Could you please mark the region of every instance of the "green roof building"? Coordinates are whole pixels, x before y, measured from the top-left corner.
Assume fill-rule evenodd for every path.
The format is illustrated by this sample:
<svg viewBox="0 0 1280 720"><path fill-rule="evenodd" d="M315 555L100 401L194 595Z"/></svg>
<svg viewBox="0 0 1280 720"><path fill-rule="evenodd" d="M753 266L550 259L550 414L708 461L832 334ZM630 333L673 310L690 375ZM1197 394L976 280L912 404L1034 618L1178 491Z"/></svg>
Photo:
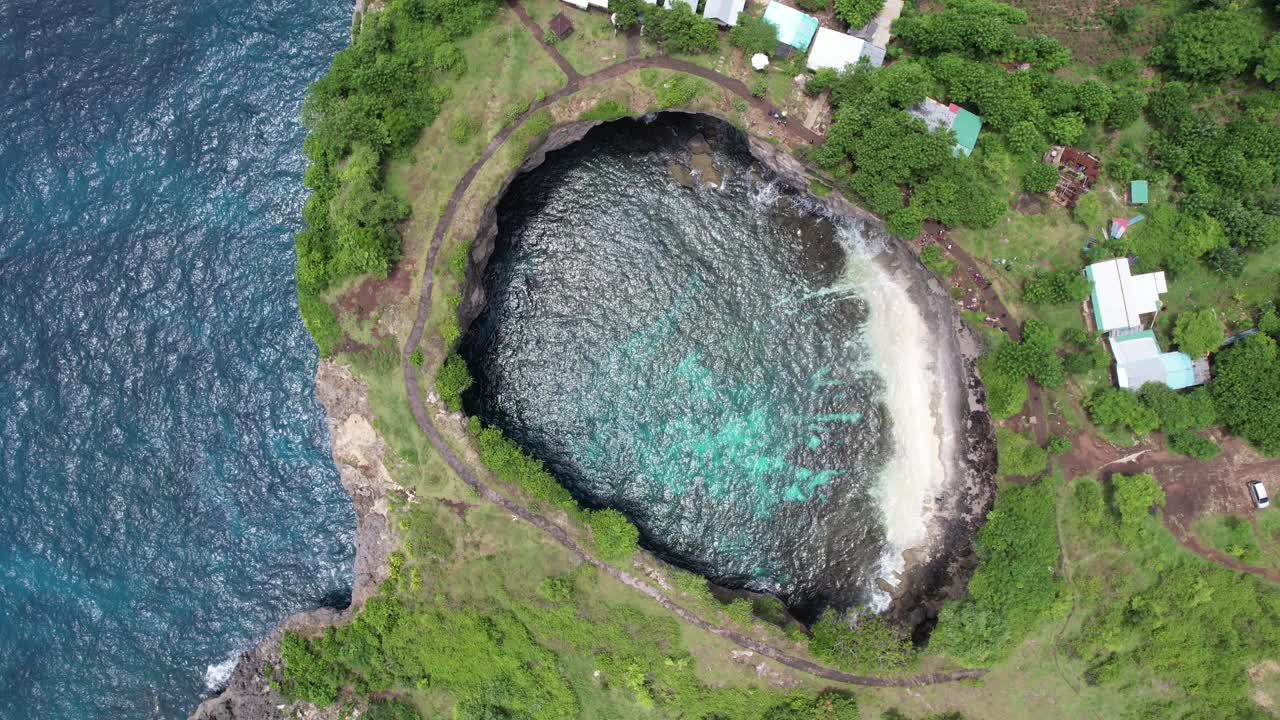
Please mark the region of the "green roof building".
<svg viewBox="0 0 1280 720"><path fill-rule="evenodd" d="M973 152L982 126L982 118L965 109L953 105L956 115L952 126L957 142L954 150L956 154L962 153L967 157Z"/></svg>
<svg viewBox="0 0 1280 720"><path fill-rule="evenodd" d="M1149 191L1148 181L1144 180L1133 180L1130 186L1130 200L1132 204L1139 205L1147 204Z"/></svg>

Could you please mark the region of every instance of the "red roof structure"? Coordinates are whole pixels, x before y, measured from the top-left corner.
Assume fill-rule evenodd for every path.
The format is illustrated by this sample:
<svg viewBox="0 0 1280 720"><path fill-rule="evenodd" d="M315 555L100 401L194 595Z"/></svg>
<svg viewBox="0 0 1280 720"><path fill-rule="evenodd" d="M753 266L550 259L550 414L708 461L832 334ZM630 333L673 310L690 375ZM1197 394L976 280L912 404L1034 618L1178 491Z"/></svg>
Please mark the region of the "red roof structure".
<svg viewBox="0 0 1280 720"><path fill-rule="evenodd" d="M563 39L569 36L573 32L574 28L570 20L562 12L556 14L550 21L549 26L552 31L558 38Z"/></svg>

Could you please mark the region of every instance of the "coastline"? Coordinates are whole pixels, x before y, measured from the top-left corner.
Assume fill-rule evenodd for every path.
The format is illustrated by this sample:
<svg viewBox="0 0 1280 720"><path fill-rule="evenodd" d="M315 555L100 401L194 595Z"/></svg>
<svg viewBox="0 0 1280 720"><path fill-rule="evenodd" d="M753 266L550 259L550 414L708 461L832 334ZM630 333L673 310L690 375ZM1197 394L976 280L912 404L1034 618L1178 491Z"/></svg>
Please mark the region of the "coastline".
<svg viewBox="0 0 1280 720"><path fill-rule="evenodd" d="M257 646L240 654L224 689L203 701L189 716L194 720L261 720L287 717L292 706L269 683L262 672L264 665L280 666L280 641L288 631L315 631L347 622L389 576L388 557L399 544L388 522L389 493L398 489L382 462L386 447L373 425L374 417L367 400L367 387L346 367L332 360L320 359L316 373L316 395L324 409L330 435L333 460L343 486L351 498L356 517L354 576L351 605L347 609L320 608L291 615L273 629Z"/></svg>

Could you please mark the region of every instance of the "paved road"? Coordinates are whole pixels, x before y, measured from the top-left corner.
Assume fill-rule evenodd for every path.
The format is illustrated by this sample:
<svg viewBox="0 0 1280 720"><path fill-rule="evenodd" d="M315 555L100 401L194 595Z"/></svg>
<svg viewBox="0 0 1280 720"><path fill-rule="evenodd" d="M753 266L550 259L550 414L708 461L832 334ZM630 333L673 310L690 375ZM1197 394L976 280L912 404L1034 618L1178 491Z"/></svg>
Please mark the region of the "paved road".
<svg viewBox="0 0 1280 720"><path fill-rule="evenodd" d="M664 57L644 59L630 59L590 75L570 80L568 85L535 105L516 122L503 129L487 144L479 158L466 172L447 201L446 207L437 224L426 257L418 310L412 330L402 352L402 369L411 410L419 427L452 470L484 498L541 530L583 561L649 597L687 622L791 668L832 681L865 686L914 687L980 677L986 670L972 669L898 677L861 676L834 669L792 655L738 631L710 623L666 596L662 591L630 573L597 559L556 523L499 492L481 480L470 466L461 460L435 427L423 404L418 369L411 361L412 350L420 344L430 312L435 262L459 204L479 171L532 112L576 91L583 85L618 76L642 67L658 67L682 71L705 78L733 92L757 107L772 108L768 103L752 96L744 84L695 65ZM541 30L519 8L517 13L541 44ZM804 130L795 134L817 140L817 135ZM554 47L542 44L550 55L560 56Z"/></svg>

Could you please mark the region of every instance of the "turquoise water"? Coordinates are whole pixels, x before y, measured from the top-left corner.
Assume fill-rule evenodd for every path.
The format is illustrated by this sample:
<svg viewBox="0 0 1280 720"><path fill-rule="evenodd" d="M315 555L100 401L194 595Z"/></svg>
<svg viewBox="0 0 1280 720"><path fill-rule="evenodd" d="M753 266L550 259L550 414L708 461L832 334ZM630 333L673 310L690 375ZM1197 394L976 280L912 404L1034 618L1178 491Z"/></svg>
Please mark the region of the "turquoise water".
<svg viewBox="0 0 1280 720"><path fill-rule="evenodd" d="M588 506L620 508L640 526L645 546L726 585L776 592L803 615L827 604L849 605L869 600L886 550L885 529L875 491L892 446L880 377L874 369L867 339L868 305L842 284L850 258L833 224L752 175L751 160L735 130L714 121L664 114L650 123L626 121L604 125L514 183L498 208L498 244L484 280L491 303L469 332L461 348L478 381L465 399L467 410L498 426L541 460ZM687 140L697 131L714 140L719 166L730 173L723 186L684 190L671 178L670 163L688 161Z"/></svg>
<svg viewBox="0 0 1280 720"><path fill-rule="evenodd" d="M292 238L300 223L303 133L296 118L303 92L347 40L351 3L290 0L102 3L7 0L0 8L0 307L0 697L0 718L13 719L184 718L220 673L216 669L292 611L347 602L351 580L353 515L331 464L321 410L314 398L315 351L295 315Z"/></svg>

